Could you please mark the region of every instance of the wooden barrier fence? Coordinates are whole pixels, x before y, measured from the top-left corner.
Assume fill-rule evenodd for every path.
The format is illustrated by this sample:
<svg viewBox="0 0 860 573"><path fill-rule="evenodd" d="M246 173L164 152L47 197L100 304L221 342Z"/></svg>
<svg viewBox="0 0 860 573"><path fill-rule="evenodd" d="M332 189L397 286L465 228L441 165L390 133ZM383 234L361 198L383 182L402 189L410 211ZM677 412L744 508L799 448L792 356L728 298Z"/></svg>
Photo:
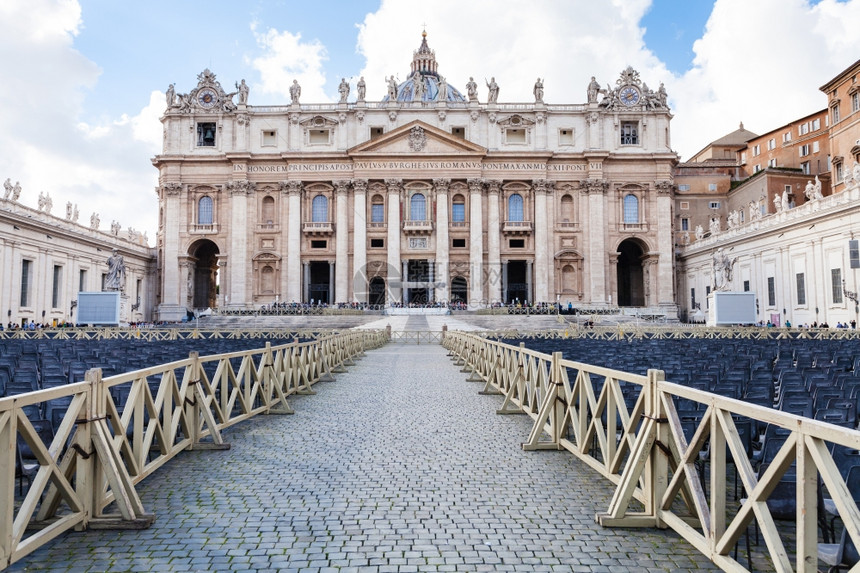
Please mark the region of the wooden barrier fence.
<svg viewBox="0 0 860 573"><path fill-rule="evenodd" d="M665 381L663 371L649 370L646 377L563 359L560 351L550 355L486 339L471 333L447 332L442 343L471 380L484 382L483 392L503 394L504 401L498 413L527 413L535 422L523 449L566 449L617 486L607 511L595 517L604 526L671 528L725 571L747 571L731 554L753 521L761 531L772 566L778 571L818 571L818 502L823 484L855 546L860 546L860 512L830 452L833 444L860 450L860 432L701 391ZM736 428L738 416L784 428L789 435L765 472L758 478ZM790 552L767 504L791 466L796 470L795 547ZM677 397L704 404L705 410L689 442L686 437L675 404ZM735 506L727 502L727 462L733 462L746 497ZM695 466L701 452L710 454L710 472L704 481ZM637 394L632 409L626 403L622 386L633 386ZM636 512L630 508L634 499L645 509Z"/></svg>
<svg viewBox="0 0 860 573"><path fill-rule="evenodd" d="M288 395L314 393L312 386L319 381L329 379L367 351L389 341L386 331L356 330L312 340L259 349L202 357L193 353L186 359L102 379L100 369L88 371L86 381L0 399L0 562L5 568L71 528L144 528L155 518L146 512L133 486L186 449L227 449L221 430L259 414L292 414ZM56 400L67 401L67 409L51 443L44 442L23 410L29 406ZM19 435L38 459L25 494L17 497L16 446ZM107 507L116 508L115 513L105 513Z"/></svg>

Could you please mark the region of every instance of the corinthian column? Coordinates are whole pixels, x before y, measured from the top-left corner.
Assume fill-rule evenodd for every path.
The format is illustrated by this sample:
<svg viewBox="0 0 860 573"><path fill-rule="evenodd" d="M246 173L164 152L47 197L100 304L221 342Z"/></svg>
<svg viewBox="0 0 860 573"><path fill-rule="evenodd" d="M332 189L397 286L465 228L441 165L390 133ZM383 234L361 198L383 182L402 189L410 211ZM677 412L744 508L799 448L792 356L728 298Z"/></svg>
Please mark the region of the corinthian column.
<svg viewBox="0 0 860 573"><path fill-rule="evenodd" d="M483 183L481 179L468 179L468 184L470 191L470 251L469 306L471 308L479 306L483 298L483 210L482 205Z"/></svg>
<svg viewBox="0 0 860 573"><path fill-rule="evenodd" d="M491 304L501 301L502 296L501 285L500 236L500 211L499 198L501 181L487 181L488 195L488 227L487 231L488 243L488 270L487 274L488 290L488 297Z"/></svg>
<svg viewBox="0 0 860 573"><path fill-rule="evenodd" d="M605 268L605 215L604 211L605 193L609 183L602 179L588 179L584 182L583 190L588 196L588 229L586 235L589 241L588 250L588 262L590 278L590 289L589 296L591 304L603 304L607 302L607 288Z"/></svg>
<svg viewBox="0 0 860 573"><path fill-rule="evenodd" d="M178 263L180 254L179 249L179 218L168 216L164 218L163 265L162 288L162 299L159 309L159 319L164 320L177 320L181 317L179 291L180 284L179 267ZM164 183L161 189L164 208L164 213L179 213L182 185L177 182ZM4 276L11 277L11 271Z"/></svg>
<svg viewBox="0 0 860 573"><path fill-rule="evenodd" d="M547 212L547 194L553 183L541 179L532 181L535 201L535 302L550 302L549 283L549 254Z"/></svg>
<svg viewBox="0 0 860 573"><path fill-rule="evenodd" d="M229 241L231 257L229 261L231 293L229 306L243 308L249 303L248 288L252 275L247 257L249 252L248 237L248 197L255 191L255 183L244 180L227 183L230 194L231 224L229 231Z"/></svg>
<svg viewBox="0 0 860 573"><path fill-rule="evenodd" d="M434 274L436 282L443 282L444 286L435 290L435 301L449 301L449 295L449 239L448 228L449 224L448 205L448 190L451 179L433 179L436 197L436 253L435 258L436 270Z"/></svg>
<svg viewBox="0 0 860 573"><path fill-rule="evenodd" d="M352 181L354 206L353 221L353 298L357 303L368 303L368 284L366 267L367 259L367 249L366 192L368 183L367 179L356 179Z"/></svg>
<svg viewBox="0 0 860 573"><path fill-rule="evenodd" d="M388 302L402 302L402 291L400 282L406 278L400 276L401 256L400 241L401 237L400 222L400 194L403 182L399 179L387 179L386 183L388 191L387 252L388 270L387 274ZM392 286L395 281L398 286Z"/></svg>
<svg viewBox="0 0 860 573"><path fill-rule="evenodd" d="M670 225L659 223L671 220L671 207L673 202L672 193L673 187L671 181L658 181L656 185L657 193L657 212L656 216L657 236L657 246L659 253L659 258L657 264L657 284L656 291L658 304L666 309L671 316L677 316L677 306L675 302L672 263L674 250Z"/></svg>
<svg viewBox="0 0 860 573"><path fill-rule="evenodd" d="M286 296L286 302L303 302L302 293L301 235L301 203L302 183L298 181L285 181L281 183L281 190L288 194L288 213L287 236L287 262L286 269L288 278Z"/></svg>
<svg viewBox="0 0 860 573"><path fill-rule="evenodd" d="M349 235L348 212L348 195L349 181L341 180L334 182L336 201L335 239L336 243L335 278L335 285L332 303L349 302L348 286L349 282L349 246L348 239Z"/></svg>

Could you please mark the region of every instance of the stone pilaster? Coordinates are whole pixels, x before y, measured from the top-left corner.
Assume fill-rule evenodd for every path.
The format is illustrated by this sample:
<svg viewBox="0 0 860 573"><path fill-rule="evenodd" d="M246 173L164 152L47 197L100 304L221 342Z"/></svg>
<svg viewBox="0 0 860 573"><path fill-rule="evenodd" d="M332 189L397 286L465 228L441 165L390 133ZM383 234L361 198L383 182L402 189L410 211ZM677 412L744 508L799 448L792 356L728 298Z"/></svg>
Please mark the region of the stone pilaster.
<svg viewBox="0 0 860 573"><path fill-rule="evenodd" d="M487 182L488 206L488 225L487 232L488 254L488 270L487 274L488 292L488 298L491 304L502 300L501 264L500 253L500 193L501 181L492 180Z"/></svg>
<svg viewBox="0 0 860 573"><path fill-rule="evenodd" d="M184 310L180 304L180 296L179 253L180 220L179 216L166 216L163 221L162 286L162 295L157 317L161 320L173 321L180 320L184 315ZM165 214L177 214L181 212L180 208L182 185L177 182L168 182L161 186L161 191Z"/></svg>
<svg viewBox="0 0 860 573"><path fill-rule="evenodd" d="M657 304L665 309L668 317L677 317L677 305L675 301L674 290L673 268L674 250L670 221L672 220L673 187L671 181L657 181L655 185L657 193L655 224L657 228L657 246L659 257L656 267L656 296L652 295L652 299L656 299Z"/></svg>
<svg viewBox="0 0 860 573"><path fill-rule="evenodd" d="M336 303L349 302L349 240L348 201L349 181L339 180L334 182L335 189L336 209L335 229L336 261L334 283L335 284L333 298L329 301Z"/></svg>
<svg viewBox="0 0 860 573"><path fill-rule="evenodd" d="M436 197L436 235L435 282L444 283L444 287L436 288L435 293L435 300L449 301L449 285L450 281L449 274L449 232L448 191L451 179L438 178L433 180Z"/></svg>
<svg viewBox="0 0 860 573"><path fill-rule="evenodd" d="M581 190L588 195L588 229L587 236L589 237L588 264L590 279L590 287L589 298L592 305L606 304L608 295L606 273L605 231L606 227L605 216L605 194L609 183L603 179L586 179Z"/></svg>
<svg viewBox="0 0 860 573"><path fill-rule="evenodd" d="M366 194L368 183L367 179L356 179L352 181L353 193L353 300L360 303L368 303L368 282L366 266L367 262L367 225Z"/></svg>
<svg viewBox="0 0 860 573"><path fill-rule="evenodd" d="M231 223L228 232L228 243L230 247L231 257L229 267L229 272L231 279L231 288L228 307L239 308L244 308L250 304L249 287L252 279L248 259L248 255L250 251L248 225L248 206L249 196L255 192L255 183L245 180L227 182L226 187L230 195Z"/></svg>
<svg viewBox="0 0 860 573"><path fill-rule="evenodd" d="M301 244L302 231L301 226L301 198L303 187L301 181L282 181L281 189L288 197L287 250L287 263L286 268L287 280L286 302L303 302Z"/></svg>
<svg viewBox="0 0 860 573"><path fill-rule="evenodd" d="M479 179L468 179L468 184L470 192L470 214L469 218L470 238L470 266L469 289L469 299L468 304L471 309L480 306L483 296L483 188L483 181Z"/></svg>
<svg viewBox="0 0 860 573"><path fill-rule="evenodd" d="M549 287L549 247L547 215L547 195L553 183L540 179L533 181L532 185L535 201L535 292L534 296L536 302L550 302Z"/></svg>
<svg viewBox="0 0 860 573"><path fill-rule="evenodd" d="M386 179L388 193L387 250L388 276L386 281L388 290L387 303L402 302L402 290L399 282L406 279L400 276L401 253L400 202L400 195L402 188L402 179Z"/></svg>

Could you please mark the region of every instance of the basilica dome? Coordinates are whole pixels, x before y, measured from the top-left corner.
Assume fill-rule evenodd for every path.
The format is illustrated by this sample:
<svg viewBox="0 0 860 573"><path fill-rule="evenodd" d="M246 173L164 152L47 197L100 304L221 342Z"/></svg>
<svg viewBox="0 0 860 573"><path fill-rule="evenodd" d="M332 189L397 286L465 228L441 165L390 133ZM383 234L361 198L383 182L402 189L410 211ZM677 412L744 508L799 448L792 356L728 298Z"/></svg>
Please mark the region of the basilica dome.
<svg viewBox="0 0 860 573"><path fill-rule="evenodd" d="M458 89L447 83L446 79L439 73L434 51L429 48L426 38L427 34L423 31L421 45L413 54L413 59L410 73L406 80L397 85L393 77L389 80L389 93L383 98L382 102L390 101L396 84L396 101L401 102L410 102L417 101L432 102L443 99L449 102L466 102L467 100ZM440 91L446 92L443 98L440 98Z"/></svg>

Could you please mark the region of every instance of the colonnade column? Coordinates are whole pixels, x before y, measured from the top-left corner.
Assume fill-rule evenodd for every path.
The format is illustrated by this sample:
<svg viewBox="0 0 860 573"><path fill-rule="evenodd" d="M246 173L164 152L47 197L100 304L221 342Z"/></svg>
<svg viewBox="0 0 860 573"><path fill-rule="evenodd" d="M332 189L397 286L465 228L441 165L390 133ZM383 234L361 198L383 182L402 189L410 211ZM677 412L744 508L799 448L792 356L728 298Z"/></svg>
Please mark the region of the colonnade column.
<svg viewBox="0 0 860 573"><path fill-rule="evenodd" d="M470 239L470 253L469 296L468 307L473 308L479 306L483 298L483 212L482 205L483 183L481 179L468 179L468 184L470 191L470 213L469 217Z"/></svg>
<svg viewBox="0 0 860 573"><path fill-rule="evenodd" d="M387 303L402 302L402 289L398 281L405 280L405 277L399 277L401 252L400 243L401 236L400 221L400 194L402 187L402 179L386 179L388 194L387 241L387 259L388 275L386 281L388 292ZM398 282L397 286L393 286L394 281Z"/></svg>
<svg viewBox="0 0 860 573"><path fill-rule="evenodd" d="M659 251L659 257L657 263L657 276L656 301L660 307L664 307L668 316L677 317L677 306L674 295L675 287L673 277L673 269L674 249L670 224L657 224L657 247ZM656 221L672 221L672 181L658 181L656 185L657 195L657 208Z"/></svg>
<svg viewBox="0 0 860 573"><path fill-rule="evenodd" d="M298 181L283 181L280 188L288 194L288 215L287 238L287 262L286 267L287 281L286 302L304 302L303 293L301 249L301 201L302 183ZM309 281L309 269L305 268L305 280Z"/></svg>
<svg viewBox="0 0 860 573"><path fill-rule="evenodd" d="M348 196L349 180L334 181L336 202L335 238L336 244L336 260L334 280L334 294L330 293L329 303L349 302L349 283L348 279L349 263L349 244L348 239L349 235L348 214Z"/></svg>
<svg viewBox="0 0 860 573"><path fill-rule="evenodd" d="M605 247L605 218L604 211L605 193L608 186L608 181L601 179L587 179L582 190L587 194L589 210L588 215L588 235L589 241L588 260L591 290L589 294L590 302L598 305L606 303L608 294L605 267L606 256Z"/></svg>
<svg viewBox="0 0 860 573"><path fill-rule="evenodd" d="M365 178L352 180L354 205L353 216L353 299L359 303L368 303L368 285L366 265L367 261L367 248L366 193L368 182Z"/></svg>
<svg viewBox="0 0 860 573"><path fill-rule="evenodd" d="M247 288L252 278L247 258L249 252L248 237L248 198L255 191L256 183L245 180L228 182L227 187L230 193L231 225L228 231L231 256L229 264L231 282L230 300L228 306L236 308L245 308L250 302Z"/></svg>
<svg viewBox="0 0 860 573"><path fill-rule="evenodd" d="M179 289L180 285L179 268L179 217L163 217L164 235L163 254L162 295L161 302L159 306L159 319L171 321L181 319L181 312L179 306ZM180 198L182 186L179 182L168 182L161 186L161 201L163 205L163 213L180 213ZM222 277L222 281L226 283L226 277ZM222 292L226 286L222 284ZM6 277L12 277L10 272Z"/></svg>
<svg viewBox="0 0 860 573"><path fill-rule="evenodd" d="M436 257L435 261L438 271L434 273L434 280L440 281L444 285L434 291L435 300L449 301L449 236L448 191L450 179L437 178L433 180L436 196Z"/></svg>
<svg viewBox="0 0 860 573"><path fill-rule="evenodd" d="M534 302L550 302L549 287L549 268L547 214L547 193L552 187L552 183L545 180L533 180L533 188L535 200L535 288Z"/></svg>
<svg viewBox="0 0 860 573"><path fill-rule="evenodd" d="M487 231L488 243L488 270L487 274L488 290L488 299L491 304L500 301L502 296L500 250L500 213L499 202L501 181L487 181L488 201L488 227Z"/></svg>

